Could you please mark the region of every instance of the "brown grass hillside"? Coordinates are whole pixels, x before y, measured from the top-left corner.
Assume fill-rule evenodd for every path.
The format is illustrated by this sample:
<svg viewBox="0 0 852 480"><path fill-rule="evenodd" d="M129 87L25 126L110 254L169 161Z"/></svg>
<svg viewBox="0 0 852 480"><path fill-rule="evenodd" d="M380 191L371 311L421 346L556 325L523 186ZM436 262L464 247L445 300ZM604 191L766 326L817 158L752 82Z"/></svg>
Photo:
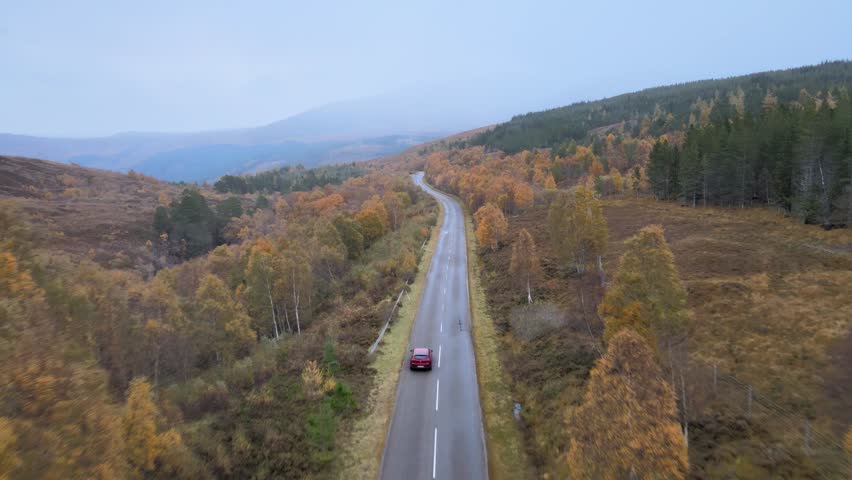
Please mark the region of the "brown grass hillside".
<svg viewBox="0 0 852 480"><path fill-rule="evenodd" d="M151 235L151 221L161 192L172 198L180 191L178 187L138 174L127 175L48 161L27 158L0 156L0 199L14 199L30 217L40 246L46 250L64 252L74 258L89 256L102 265L122 268L139 264L141 259L149 255L144 245Z"/></svg>
<svg viewBox="0 0 852 480"><path fill-rule="evenodd" d="M687 287L693 327L688 346L690 361L689 397L697 410L691 420L690 458L693 478L808 476L820 470L795 447L799 425L788 425L787 418L806 418L828 439L839 439L852 420L852 335L852 230L823 231L817 227L802 225L766 209L693 209L647 199L606 199L604 211L609 227L609 246L603 261L605 271L611 278L623 249L623 241L647 224L663 224L681 277ZM598 337L602 327L594 312L602 291L597 274L592 270L582 279L560 272L546 228L546 208L539 207L510 219L509 239L515 238L520 227L528 229L536 239L547 278L536 292L533 310L525 308L525 293L506 278L512 249L507 244L495 252L482 252L485 268L483 274L493 317L504 334L503 365L513 378L515 399L523 404L522 422L529 452L539 473L562 479L567 473L564 458L568 441L563 417L582 400L588 373L598 355L592 337ZM791 415L784 418L744 417L738 406L715 404L706 392L711 388L702 371L715 363L721 371L752 385L755 391ZM813 461L838 462L837 457ZM581 286L585 305L578 300Z"/></svg>

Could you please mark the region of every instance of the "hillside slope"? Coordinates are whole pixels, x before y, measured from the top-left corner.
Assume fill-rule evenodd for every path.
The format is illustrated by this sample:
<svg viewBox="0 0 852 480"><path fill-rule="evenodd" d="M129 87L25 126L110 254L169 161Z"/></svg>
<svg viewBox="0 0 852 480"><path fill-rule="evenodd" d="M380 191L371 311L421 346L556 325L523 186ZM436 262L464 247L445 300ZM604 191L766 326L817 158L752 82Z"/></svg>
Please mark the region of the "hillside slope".
<svg viewBox="0 0 852 480"><path fill-rule="evenodd" d="M149 256L144 244L151 236L151 221L161 193L171 198L177 194L179 188L142 175L128 175L29 158L0 156L0 199L13 199L30 218L41 246L50 251L64 252L77 260L88 257L102 264L123 267L137 264L141 258Z"/></svg>
<svg viewBox="0 0 852 480"><path fill-rule="evenodd" d="M739 89L743 92L745 110L754 115L759 112L767 90L771 90L782 104L797 100L803 88L813 93L824 92L832 87L849 86L852 81L852 61L836 61L813 66L807 66L785 70L771 71L723 79L702 80L676 85L657 87L595 101L577 103L563 107L515 116L511 120L473 138L470 143L513 153L526 149L556 146L561 143L582 140L593 130L624 123L623 128L637 138L644 127L650 135L658 135L695 122L702 112L713 105L720 106L718 114L725 115L722 110L732 110L727 93Z"/></svg>

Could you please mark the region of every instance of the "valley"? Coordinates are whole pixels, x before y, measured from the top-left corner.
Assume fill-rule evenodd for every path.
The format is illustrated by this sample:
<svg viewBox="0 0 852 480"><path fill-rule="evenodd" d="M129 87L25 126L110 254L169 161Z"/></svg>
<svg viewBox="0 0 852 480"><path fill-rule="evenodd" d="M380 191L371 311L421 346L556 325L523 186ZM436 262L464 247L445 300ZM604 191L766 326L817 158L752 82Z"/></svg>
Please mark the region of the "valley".
<svg viewBox="0 0 852 480"><path fill-rule="evenodd" d="M0 146L0 469L6 478L655 478L846 478L852 464L852 183L852 63L838 62L660 87L523 115L503 123L458 133L319 140L323 148L287 144L291 161L304 153L304 165L275 168L282 152L259 143L194 143L147 154L155 171L117 162L122 173L14 155ZM431 349L432 371L411 372L408 363L417 347ZM304 127L324 129L322 114ZM107 168L111 157L92 163Z"/></svg>

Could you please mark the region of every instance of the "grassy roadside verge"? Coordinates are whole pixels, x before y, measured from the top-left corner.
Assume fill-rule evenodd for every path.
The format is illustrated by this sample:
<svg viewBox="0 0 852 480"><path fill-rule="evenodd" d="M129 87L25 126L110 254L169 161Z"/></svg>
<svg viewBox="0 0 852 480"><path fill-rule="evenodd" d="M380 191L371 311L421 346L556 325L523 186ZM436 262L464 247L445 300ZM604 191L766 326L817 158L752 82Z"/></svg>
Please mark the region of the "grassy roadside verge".
<svg viewBox="0 0 852 480"><path fill-rule="evenodd" d="M366 404L364 416L356 420L350 432L340 459L339 478L358 479L374 479L378 477L379 469L395 401L401 366L407 352L408 341L431 264L432 257L439 238L444 216L443 206L437 202L439 208L438 219L418 265L418 272L408 294L402 303L396 320L386 332L380 346L372 357L372 366L376 371L373 387Z"/></svg>
<svg viewBox="0 0 852 480"><path fill-rule="evenodd" d="M469 290L472 320L472 329L480 396L482 407L488 457L489 478L496 480L530 478L532 474L523 446L522 435L513 419L512 408L512 395L498 356L499 340L493 321L488 312L485 293L480 282L481 267L478 259L473 225L470 214L465 210L465 222L467 249Z"/></svg>

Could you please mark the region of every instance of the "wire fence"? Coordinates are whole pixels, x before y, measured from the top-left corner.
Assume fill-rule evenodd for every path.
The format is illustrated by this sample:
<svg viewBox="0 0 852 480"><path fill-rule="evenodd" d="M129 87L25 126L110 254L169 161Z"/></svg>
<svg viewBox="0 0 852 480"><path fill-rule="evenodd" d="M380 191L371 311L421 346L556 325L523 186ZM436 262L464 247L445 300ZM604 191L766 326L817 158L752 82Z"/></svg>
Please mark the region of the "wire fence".
<svg viewBox="0 0 852 480"><path fill-rule="evenodd" d="M682 361L679 365L672 361L666 370L676 394L681 424L688 446L689 438L689 427L715 413L726 413L735 418L745 419L750 428L760 429L760 447L768 463L778 463L789 461L809 467L821 478L847 478L852 468L852 464L844 449L842 439L830 429L816 423L818 419L794 412L761 393L751 384L721 370L715 365L708 365L692 361Z"/></svg>

